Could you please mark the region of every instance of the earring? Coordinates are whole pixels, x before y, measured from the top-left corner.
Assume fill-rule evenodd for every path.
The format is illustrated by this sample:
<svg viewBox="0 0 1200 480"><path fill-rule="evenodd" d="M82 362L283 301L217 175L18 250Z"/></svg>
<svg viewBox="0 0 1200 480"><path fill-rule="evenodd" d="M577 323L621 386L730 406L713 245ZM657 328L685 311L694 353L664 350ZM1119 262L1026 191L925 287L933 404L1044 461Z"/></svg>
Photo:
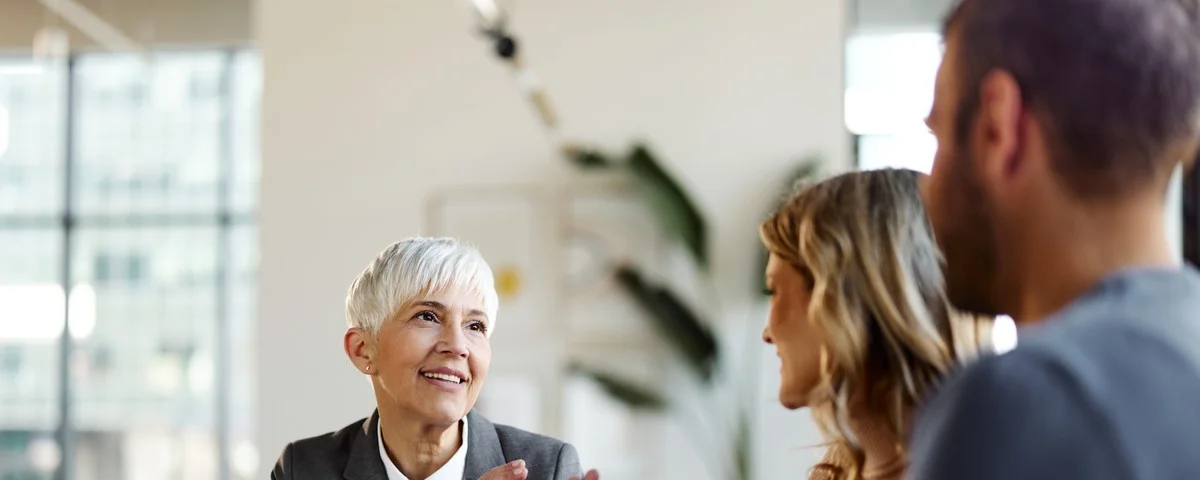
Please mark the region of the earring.
<svg viewBox="0 0 1200 480"><path fill-rule="evenodd" d="M368 373L367 374L371 373L372 369L373 369L373 365L367 365L365 368L365 369L364 373Z"/></svg>

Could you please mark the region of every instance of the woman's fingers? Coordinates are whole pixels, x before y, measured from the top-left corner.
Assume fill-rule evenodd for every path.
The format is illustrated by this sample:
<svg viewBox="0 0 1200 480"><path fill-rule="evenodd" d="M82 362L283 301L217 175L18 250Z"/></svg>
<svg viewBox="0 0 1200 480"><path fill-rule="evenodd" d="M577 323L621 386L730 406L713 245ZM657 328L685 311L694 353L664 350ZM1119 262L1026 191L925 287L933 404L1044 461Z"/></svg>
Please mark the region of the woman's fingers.
<svg viewBox="0 0 1200 480"><path fill-rule="evenodd" d="M483 475L477 480L524 480L528 474L528 470L526 469L524 460L516 460L494 468Z"/></svg>

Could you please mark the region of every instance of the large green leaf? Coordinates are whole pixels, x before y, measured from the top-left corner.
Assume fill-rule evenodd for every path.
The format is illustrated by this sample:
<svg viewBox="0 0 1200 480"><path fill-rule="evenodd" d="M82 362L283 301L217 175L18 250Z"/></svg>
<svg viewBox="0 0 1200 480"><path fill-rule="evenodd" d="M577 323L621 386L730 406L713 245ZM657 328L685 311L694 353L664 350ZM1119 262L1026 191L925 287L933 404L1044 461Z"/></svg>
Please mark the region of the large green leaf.
<svg viewBox="0 0 1200 480"><path fill-rule="evenodd" d="M709 264L707 252L708 243L706 222L695 204L682 186L662 166L647 146L638 143L633 146L624 162L617 162L594 148L571 144L562 149L566 157L577 167L583 170L599 170L622 166L627 167L643 198L663 231L683 244L701 270L707 270Z"/></svg>
<svg viewBox="0 0 1200 480"><path fill-rule="evenodd" d="M665 287L648 283L634 266L627 265L618 267L615 275L618 283L648 315L649 319L660 335L677 350L702 379L706 381L711 379L717 362L718 346L715 336L706 325L678 297Z"/></svg>
<svg viewBox="0 0 1200 480"><path fill-rule="evenodd" d="M628 165L645 199L665 231L679 240L686 246L699 267L706 271L709 265L707 251L708 243L706 222L695 204L684 189L662 166L646 146L637 143L628 156Z"/></svg>
<svg viewBox="0 0 1200 480"><path fill-rule="evenodd" d="M746 480L750 478L751 468L751 434L750 417L745 411L738 413L737 428L733 444L736 471L738 480Z"/></svg>

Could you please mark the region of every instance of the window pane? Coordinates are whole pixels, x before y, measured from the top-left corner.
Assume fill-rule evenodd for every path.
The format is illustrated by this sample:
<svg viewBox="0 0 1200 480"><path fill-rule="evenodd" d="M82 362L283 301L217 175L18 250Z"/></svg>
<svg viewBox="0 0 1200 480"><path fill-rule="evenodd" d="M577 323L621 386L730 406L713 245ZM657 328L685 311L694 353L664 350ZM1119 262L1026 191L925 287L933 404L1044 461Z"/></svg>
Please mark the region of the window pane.
<svg viewBox="0 0 1200 480"><path fill-rule="evenodd" d="M0 214L39 215L52 214L61 210L63 181L62 171L65 125L65 62L34 62L28 58L0 58Z"/></svg>
<svg viewBox="0 0 1200 480"><path fill-rule="evenodd" d="M257 232L253 223L222 230L214 223L226 204L237 213L254 213L259 175L258 133L260 79L257 53L215 51L157 53L148 58L116 54L84 54L75 60L73 206L78 220L70 256L75 282L68 296L59 285L63 258L61 222L66 138L66 64L40 67L22 59L0 59L0 478L48 478L63 458L52 434L58 425L59 345L66 308L71 312L70 332L76 342L70 381L77 444L71 459L77 479L209 479L217 477L216 414L220 385L227 385L233 478L252 478L259 460L253 446L253 326L256 298ZM221 314L228 314L228 384L218 381L216 323ZM227 275L219 275L218 239L228 241ZM221 182L228 182L229 198L219 198ZM235 215L235 221L254 218Z"/></svg>
<svg viewBox="0 0 1200 480"><path fill-rule="evenodd" d="M258 473L257 467L262 459L255 449L254 413L256 393L254 381L256 347L255 332L257 314L258 236L257 227L253 225L234 226L230 233L230 271L227 284L229 304L230 380L230 396L231 470L235 478L250 479Z"/></svg>
<svg viewBox="0 0 1200 480"><path fill-rule="evenodd" d="M212 211L217 206L217 184L221 146L222 80L225 56L222 52L162 53L147 57L131 54L101 54L81 56L77 63L76 136L77 156L75 208L83 214L117 212L185 212Z"/></svg>
<svg viewBox="0 0 1200 480"><path fill-rule="evenodd" d="M77 342L74 366L75 427L80 433L75 460L79 479L214 479L217 466L215 435L215 341L217 276L217 227L84 228L76 237L74 265L77 282L71 292L71 333Z"/></svg>
<svg viewBox="0 0 1200 480"><path fill-rule="evenodd" d="M858 137L858 164L860 169L899 168L906 168L925 173L931 172L937 146L937 140L933 135L926 133L915 133L911 134L881 135L870 135Z"/></svg>
<svg viewBox="0 0 1200 480"><path fill-rule="evenodd" d="M927 131L924 121L932 104L934 81L941 58L941 36L935 33L856 35L846 42L846 85L844 110L846 127L853 133L861 135L881 135L903 133L923 133Z"/></svg>
<svg viewBox="0 0 1200 480"><path fill-rule="evenodd" d="M60 283L61 267L61 234L55 230L0 230L0 478L50 479L60 460L60 451L53 435L59 421L58 409L59 341L63 325L65 301Z"/></svg>
<svg viewBox="0 0 1200 480"><path fill-rule="evenodd" d="M261 162L259 143L260 106L261 92L261 73L258 52L240 52L235 56L232 71L231 93L232 97L231 128L232 152L231 205L234 212L247 213L257 210Z"/></svg>

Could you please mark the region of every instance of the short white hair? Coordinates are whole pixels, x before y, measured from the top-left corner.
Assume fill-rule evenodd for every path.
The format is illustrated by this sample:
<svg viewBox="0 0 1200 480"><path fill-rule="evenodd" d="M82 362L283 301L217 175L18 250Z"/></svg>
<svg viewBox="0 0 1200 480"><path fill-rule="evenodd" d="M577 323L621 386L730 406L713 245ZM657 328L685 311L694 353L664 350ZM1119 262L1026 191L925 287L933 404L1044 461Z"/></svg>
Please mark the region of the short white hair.
<svg viewBox="0 0 1200 480"><path fill-rule="evenodd" d="M498 299L492 271L477 249L452 238L413 237L393 243L379 253L351 284L346 299L346 315L348 326L361 328L372 336L376 335L385 321L404 308L432 293L460 287L482 300L488 319L487 335L494 331L498 306Z"/></svg>

